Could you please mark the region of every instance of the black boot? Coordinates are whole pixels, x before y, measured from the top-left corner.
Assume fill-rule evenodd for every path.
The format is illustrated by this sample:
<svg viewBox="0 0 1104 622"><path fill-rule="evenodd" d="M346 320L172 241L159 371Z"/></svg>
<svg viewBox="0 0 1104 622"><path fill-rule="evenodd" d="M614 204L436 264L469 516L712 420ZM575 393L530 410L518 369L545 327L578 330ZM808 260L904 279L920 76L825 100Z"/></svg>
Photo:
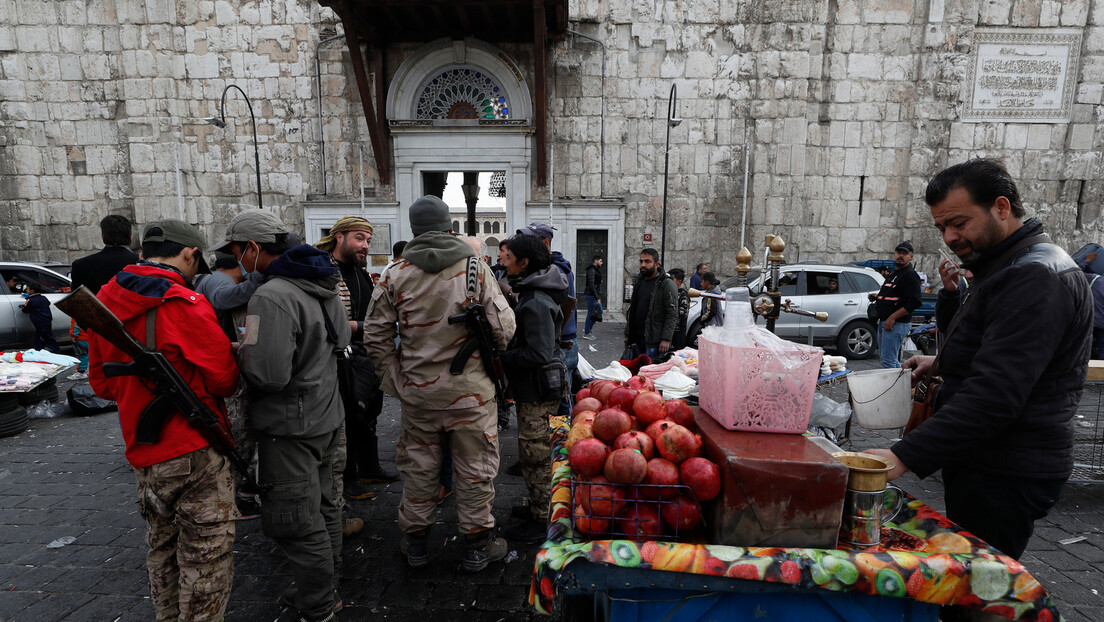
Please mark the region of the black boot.
<svg viewBox="0 0 1104 622"><path fill-rule="evenodd" d="M409 532L404 534L400 546L400 551L407 557L408 565L414 568L424 567L429 564L428 555L428 530Z"/></svg>
<svg viewBox="0 0 1104 622"><path fill-rule="evenodd" d="M468 572L479 572L486 568L490 562L502 560L507 555L509 548L505 540L497 536L494 529L489 529L484 531L465 535L466 548L462 562L462 568Z"/></svg>
<svg viewBox="0 0 1104 622"><path fill-rule="evenodd" d="M368 433L363 439L364 443L362 455L358 470L360 482L365 484L380 483L389 483L398 481L399 477L398 473L381 465L379 460L378 445L375 422L373 422Z"/></svg>

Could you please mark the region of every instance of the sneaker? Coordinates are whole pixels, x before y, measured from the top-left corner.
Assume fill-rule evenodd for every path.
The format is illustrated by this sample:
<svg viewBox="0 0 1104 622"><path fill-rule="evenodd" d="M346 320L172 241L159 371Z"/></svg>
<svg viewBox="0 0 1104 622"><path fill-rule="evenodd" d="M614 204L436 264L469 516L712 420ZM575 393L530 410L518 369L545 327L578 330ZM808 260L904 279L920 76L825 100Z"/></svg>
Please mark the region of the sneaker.
<svg viewBox="0 0 1104 622"><path fill-rule="evenodd" d="M362 472L359 479L360 483L365 484L386 483L390 483L398 481L400 476L397 472L389 470L382 465L378 465L375 470L368 472Z"/></svg>
<svg viewBox="0 0 1104 622"><path fill-rule="evenodd" d="M507 539L528 544L536 544L541 543L547 540L547 525L545 521L540 521L529 518L530 519L512 526L505 530L504 534Z"/></svg>
<svg viewBox="0 0 1104 622"><path fill-rule="evenodd" d="M67 378L69 380L84 380L88 378L87 372L78 372L71 373Z"/></svg>
<svg viewBox="0 0 1104 622"><path fill-rule="evenodd" d="M344 483L344 488L343 493L346 498L352 500L364 500L373 498L375 493L367 489L361 481L353 480L353 481Z"/></svg>
<svg viewBox="0 0 1104 622"><path fill-rule="evenodd" d="M593 334L589 333L584 333L582 339L594 341L592 340L596 340L596 338Z"/></svg>
<svg viewBox="0 0 1104 622"><path fill-rule="evenodd" d="M511 465L506 469L506 474L514 476L522 476L522 466L519 460Z"/></svg>
<svg viewBox="0 0 1104 622"><path fill-rule="evenodd" d="M364 526L364 521L360 518L354 517L350 517L343 513L342 518L342 532L344 537L348 538L356 535L362 531Z"/></svg>
<svg viewBox="0 0 1104 622"><path fill-rule="evenodd" d="M400 545L400 552L405 555L409 566L413 568L418 568L426 566L429 562L428 555L428 531L419 532L405 533Z"/></svg>
<svg viewBox="0 0 1104 622"><path fill-rule="evenodd" d="M239 496L236 500L236 506L240 516L234 520L246 520L255 519L260 517L260 505L252 498Z"/></svg>
<svg viewBox="0 0 1104 622"><path fill-rule="evenodd" d="M494 535L494 530L487 530L474 534L466 534L466 548L462 562L462 569L468 572L479 572L486 568L490 562L501 560L508 554L509 548L505 540Z"/></svg>

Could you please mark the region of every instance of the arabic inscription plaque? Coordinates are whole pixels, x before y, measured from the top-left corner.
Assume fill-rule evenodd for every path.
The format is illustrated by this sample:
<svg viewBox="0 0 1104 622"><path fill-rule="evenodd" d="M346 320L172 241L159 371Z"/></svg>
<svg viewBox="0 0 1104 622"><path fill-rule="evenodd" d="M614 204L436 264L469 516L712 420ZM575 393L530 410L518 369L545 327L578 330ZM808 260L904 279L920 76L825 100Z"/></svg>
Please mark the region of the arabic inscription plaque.
<svg viewBox="0 0 1104 622"><path fill-rule="evenodd" d="M962 121L1008 121L1034 123L1061 123L1069 121L1077 83L1082 31L1071 29L978 28L975 32L975 44L968 71L967 92Z"/></svg>

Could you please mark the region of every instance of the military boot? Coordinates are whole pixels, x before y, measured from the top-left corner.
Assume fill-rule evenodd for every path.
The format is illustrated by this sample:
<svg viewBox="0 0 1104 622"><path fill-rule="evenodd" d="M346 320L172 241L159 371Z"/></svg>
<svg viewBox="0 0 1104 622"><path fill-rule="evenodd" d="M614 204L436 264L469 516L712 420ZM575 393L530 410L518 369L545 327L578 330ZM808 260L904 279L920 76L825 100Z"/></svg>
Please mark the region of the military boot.
<svg viewBox="0 0 1104 622"><path fill-rule="evenodd" d="M463 569L468 572L479 572L486 568L490 562L502 560L507 554L509 549L505 540L497 536L495 530L489 529L483 531L465 535L466 547L462 563Z"/></svg>
<svg viewBox="0 0 1104 622"><path fill-rule="evenodd" d="M418 568L426 566L429 562L428 553L428 530L422 530L420 531L405 533L400 546L400 550L407 558L408 564L413 568Z"/></svg>

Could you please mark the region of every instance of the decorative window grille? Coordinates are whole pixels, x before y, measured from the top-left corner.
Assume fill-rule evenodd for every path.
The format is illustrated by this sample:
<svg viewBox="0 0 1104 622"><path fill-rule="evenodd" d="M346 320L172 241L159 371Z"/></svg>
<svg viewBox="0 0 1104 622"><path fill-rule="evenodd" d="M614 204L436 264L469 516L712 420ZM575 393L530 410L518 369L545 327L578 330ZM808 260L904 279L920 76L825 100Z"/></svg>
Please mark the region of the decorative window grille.
<svg viewBox="0 0 1104 622"><path fill-rule="evenodd" d="M471 66L450 67L427 81L418 97L416 112L416 119L509 119L509 108L505 91L494 78L482 70Z"/></svg>

